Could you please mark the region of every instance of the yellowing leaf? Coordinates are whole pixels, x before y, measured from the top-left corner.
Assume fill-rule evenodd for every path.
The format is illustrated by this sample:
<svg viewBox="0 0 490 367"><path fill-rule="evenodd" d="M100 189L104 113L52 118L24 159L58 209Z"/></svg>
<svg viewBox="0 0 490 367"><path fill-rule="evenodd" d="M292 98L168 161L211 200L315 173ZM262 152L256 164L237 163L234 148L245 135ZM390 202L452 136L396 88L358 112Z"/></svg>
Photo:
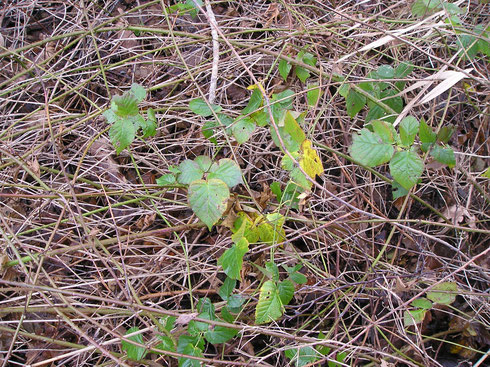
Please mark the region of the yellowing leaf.
<svg viewBox="0 0 490 367"><path fill-rule="evenodd" d="M247 87L247 90L253 90L258 89L264 93L264 94L266 93L264 87L263 87L261 82L257 83L259 84L254 84Z"/></svg>
<svg viewBox="0 0 490 367"><path fill-rule="evenodd" d="M319 156L315 149L312 148L312 144L310 140L305 140L301 146L303 153L303 155L299 163L301 167L310 177L314 179L316 175L320 176L324 170L322 163Z"/></svg>

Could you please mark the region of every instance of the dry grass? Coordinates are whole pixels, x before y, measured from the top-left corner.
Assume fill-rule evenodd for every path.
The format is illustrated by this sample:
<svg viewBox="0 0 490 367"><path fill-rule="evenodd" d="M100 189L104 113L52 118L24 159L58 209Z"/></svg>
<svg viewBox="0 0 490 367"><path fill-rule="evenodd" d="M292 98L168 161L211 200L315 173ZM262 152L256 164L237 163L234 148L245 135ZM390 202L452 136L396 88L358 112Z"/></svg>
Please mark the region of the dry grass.
<svg viewBox="0 0 490 367"><path fill-rule="evenodd" d="M480 174L488 167L489 149L488 102L488 59L478 57L471 61L455 57L457 29L438 25L436 17L380 47L357 53L362 47L392 31L405 29L421 20L411 15L409 2L337 1L219 1L212 6L222 34L215 104L219 104L232 116L247 103L252 73L271 92L286 88L277 71L278 60L307 46L320 60L311 77L324 88L321 103L307 114L305 131L319 150L326 172L300 212L287 210L287 244L274 247L277 264L302 263L309 282L298 289L284 317L271 325L253 326L253 312L261 279L251 265L239 291L251 298L234 327L240 328L240 335L224 346L206 346L204 365L287 366L283 351L289 346L328 344L334 352L347 352L347 365L416 366L449 366L463 360L481 365L488 363L490 310L488 301L489 183ZM207 96L213 57L210 24L204 16L165 16L161 1L16 1L0 2L1 31L0 74L0 202L2 269L0 284L0 361L3 366L85 366L134 365L120 351L120 338L132 325L141 327L148 348L157 345L155 320L167 314L192 314L200 296L220 302L216 292L225 277L216 260L231 243L230 232L221 226L210 233L196 224L183 190L163 190L155 185L155 179L168 172L168 166L202 154L237 159L251 190L237 189L252 206L251 194L263 193L272 181L287 182L287 175L280 167L281 151L272 144L268 131L260 127L246 144L227 143L219 151L200 133L203 120L187 109L190 99ZM457 167L452 170L429 164L412 197L394 203L389 182L346 159L352 134L363 126L362 114L351 120L331 74L340 73L356 84L380 64L414 63L408 86L434 75L442 67L457 71L471 68L470 76L429 103L415 105L409 113L425 120L434 128L453 123L457 129L451 143L457 153ZM136 143L116 157L102 115L112 96L125 90L135 81L152 91L142 108L154 107L160 122L157 137ZM403 326L403 313L413 299L423 295L429 286L444 281L456 282L460 291L455 304L430 311L432 318L416 328ZM481 2L469 1L461 18L468 29L485 21L489 8ZM296 91L295 110L306 111L306 87L296 79L288 79L288 87ZM246 258L260 265L270 252L271 246L254 245ZM146 365L176 365L176 359L151 353L142 363ZM407 103L419 94L418 88L404 96ZM317 339L320 330L327 336L324 342Z"/></svg>

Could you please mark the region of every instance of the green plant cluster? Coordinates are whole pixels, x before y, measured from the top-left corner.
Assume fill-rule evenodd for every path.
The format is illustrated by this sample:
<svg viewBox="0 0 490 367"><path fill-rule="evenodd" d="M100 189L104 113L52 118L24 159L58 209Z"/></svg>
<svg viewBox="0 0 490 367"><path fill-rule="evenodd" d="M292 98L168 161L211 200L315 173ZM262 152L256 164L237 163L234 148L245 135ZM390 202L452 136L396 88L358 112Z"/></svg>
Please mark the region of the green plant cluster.
<svg viewBox="0 0 490 367"><path fill-rule="evenodd" d="M339 89L338 93L346 99L346 107L348 115L353 119L367 104L368 112L364 120L366 123L376 119L381 119L390 122L394 122L397 116L391 113L381 106L377 101L381 101L398 114L403 110L403 100L398 94L404 89L406 82L401 80L407 77L413 71L413 66L405 63L400 63L395 69L390 65L381 65L374 71L372 71L366 75L366 79L371 80L359 83L357 87L344 83Z"/></svg>
<svg viewBox="0 0 490 367"><path fill-rule="evenodd" d="M111 103L111 108L105 111L103 115L112 126L109 130L109 136L111 141L116 149L116 153L119 154L133 142L137 132L140 128L143 132L142 139L156 135L156 118L153 109L147 109L147 120L142 116L137 105L146 98L146 90L141 86L137 84L133 84L130 90L119 96L113 96Z"/></svg>
<svg viewBox="0 0 490 367"><path fill-rule="evenodd" d="M432 157L439 162L448 165L451 169L455 164L454 152L451 148L443 146L449 141L453 130L449 127L442 128L438 134L434 133L424 120L418 122L412 115L403 119L400 124L399 135L391 123L380 120L374 120L353 137L353 141L350 148L352 157L361 164L370 167L374 167L389 162L390 172L394 180L394 188L393 195L395 199L399 197L407 195L409 190L418 182L423 173L424 163L417 151L418 147L414 142L418 133L420 143L420 147L423 152L429 152Z"/></svg>

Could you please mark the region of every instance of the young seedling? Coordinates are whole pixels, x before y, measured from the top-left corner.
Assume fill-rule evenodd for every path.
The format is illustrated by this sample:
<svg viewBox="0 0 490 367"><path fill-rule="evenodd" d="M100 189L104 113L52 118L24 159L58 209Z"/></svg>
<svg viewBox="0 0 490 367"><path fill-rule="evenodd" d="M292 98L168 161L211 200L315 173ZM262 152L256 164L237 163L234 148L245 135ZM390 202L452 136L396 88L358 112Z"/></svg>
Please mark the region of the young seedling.
<svg viewBox="0 0 490 367"><path fill-rule="evenodd" d="M142 139L156 135L156 119L154 111L151 108L147 110L147 120L142 116L138 108L138 104L146 98L146 90L141 86L137 84L132 84L131 89L120 96L113 96L111 103L111 108L105 111L103 115L106 119L108 123L112 125L109 131L109 136L112 143L116 149L116 153L119 154L133 142L137 132L140 128L143 132Z"/></svg>

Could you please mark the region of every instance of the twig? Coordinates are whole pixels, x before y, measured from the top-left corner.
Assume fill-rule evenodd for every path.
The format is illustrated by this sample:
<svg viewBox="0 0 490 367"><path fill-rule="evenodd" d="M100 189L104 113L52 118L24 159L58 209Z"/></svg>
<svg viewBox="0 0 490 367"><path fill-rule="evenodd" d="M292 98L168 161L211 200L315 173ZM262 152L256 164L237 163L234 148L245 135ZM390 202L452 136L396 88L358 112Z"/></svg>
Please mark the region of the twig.
<svg viewBox="0 0 490 367"><path fill-rule="evenodd" d="M211 77L209 91L209 103L213 105L216 95L216 91L218 74L219 52L218 32L217 31L218 26L211 6L209 0L205 0L206 8L209 21L211 26L211 30L213 49L213 59Z"/></svg>

